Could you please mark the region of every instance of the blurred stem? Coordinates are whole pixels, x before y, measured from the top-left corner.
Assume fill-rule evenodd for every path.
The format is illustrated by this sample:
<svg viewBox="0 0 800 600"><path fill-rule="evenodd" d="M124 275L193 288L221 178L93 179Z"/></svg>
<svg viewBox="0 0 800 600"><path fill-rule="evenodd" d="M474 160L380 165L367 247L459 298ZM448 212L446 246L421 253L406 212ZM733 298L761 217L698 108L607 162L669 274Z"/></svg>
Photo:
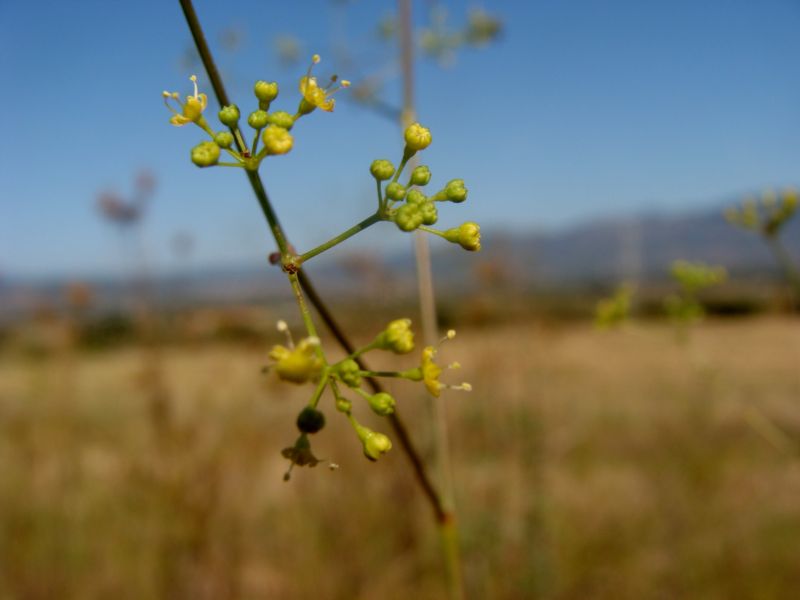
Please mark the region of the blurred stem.
<svg viewBox="0 0 800 600"><path fill-rule="evenodd" d="M768 236L766 239L769 246L778 263L783 270L792 291L792 308L796 310L800 309L800 271L796 265L778 236Z"/></svg>
<svg viewBox="0 0 800 600"><path fill-rule="evenodd" d="M447 425L444 404L429 396L426 401L433 426L433 445L439 476L445 515L439 522L439 528L446 570L448 594L452 600L464 599L463 576L461 562L459 534L454 505L454 488L451 471ZM420 231L414 233L416 265L421 319L425 344L433 346L438 342L438 326L428 238ZM416 120L414 104L414 69L412 0L398 0L399 30L403 99L400 125L404 130ZM408 157L404 154L403 161L395 174L393 181L397 181ZM418 163L418 155L414 154L410 166L412 170Z"/></svg>
<svg viewBox="0 0 800 600"><path fill-rule="evenodd" d="M414 475L433 511L438 524L448 519L440 497L433 485L420 456L412 442L405 426L396 412L389 419L401 448L411 463ZM212 56L191 0L179 0L187 23L219 104L224 107L230 104L226 91ZM356 350L302 269L296 275L296 283L304 292L334 337L347 354L351 354ZM276 243L283 257L289 256L289 245L257 172L244 170L258 200ZM232 127L232 131L240 152L244 151L241 135L236 127ZM383 391L381 384L375 378L368 378L368 383L375 393ZM361 358L356 359L361 369L368 370Z"/></svg>

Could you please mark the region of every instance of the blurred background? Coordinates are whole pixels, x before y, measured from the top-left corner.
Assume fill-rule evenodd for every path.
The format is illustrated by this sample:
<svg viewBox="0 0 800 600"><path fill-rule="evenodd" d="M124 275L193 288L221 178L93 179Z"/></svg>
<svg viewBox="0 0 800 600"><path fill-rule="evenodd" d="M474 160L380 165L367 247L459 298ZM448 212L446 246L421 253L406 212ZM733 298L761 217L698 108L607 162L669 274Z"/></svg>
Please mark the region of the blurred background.
<svg viewBox="0 0 800 600"><path fill-rule="evenodd" d="M468 253L437 238L431 241L439 323L459 334L441 350L444 363L459 360L473 393L448 392L439 400L447 417L467 598L794 598L800 585L800 275L800 218L795 214L800 125L800 5L794 0L645 3L623 0L601 3L417 1L413 2L416 111L435 139L422 156L437 189L453 178L465 178L469 199L440 209L441 227L477 220L483 233L481 253ZM161 91L193 92L189 76L196 73L213 122L217 107L177 2L0 3L0 63L7 142L0 152L0 598L438 598L446 595L439 541L429 510L399 449L368 464L352 431L325 397L328 426L314 438L314 452L339 467L296 468L287 484L282 451L296 438L295 419L309 392L262 372L282 318L299 335L302 325L284 275L266 259L275 248L245 177L232 169L196 169L189 149L205 138L199 128L170 126ZM331 114L317 111L296 125L293 152L264 161L260 172L292 243L301 251L318 245L374 211L373 158L401 159L401 76L395 3L355 0L199 2L195 4L231 96L246 115L255 106L251 85L258 79L279 81L277 108L293 112L312 53L323 57L314 72L352 80ZM309 263L308 273L352 337L365 344L394 317L420 321L412 237L383 222ZM435 429L417 385L389 386L424 457L431 458ZM365 423L389 433L385 421L363 414ZM675 260L690 261L698 270L675 267Z"/></svg>

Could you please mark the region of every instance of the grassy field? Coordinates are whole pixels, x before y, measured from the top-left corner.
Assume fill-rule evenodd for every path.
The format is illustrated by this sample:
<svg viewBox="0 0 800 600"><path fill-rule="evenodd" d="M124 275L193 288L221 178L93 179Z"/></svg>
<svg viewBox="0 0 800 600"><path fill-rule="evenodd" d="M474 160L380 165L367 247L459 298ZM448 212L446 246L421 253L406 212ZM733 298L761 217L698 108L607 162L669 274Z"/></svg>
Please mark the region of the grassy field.
<svg viewBox="0 0 800 600"><path fill-rule="evenodd" d="M467 588L471 598L795 599L800 585L800 321L757 319L703 323L682 346L665 324L634 325L623 331L599 333L584 325L509 325L465 331L442 349L442 361L459 360L474 392L444 394L450 425ZM66 347L44 359L5 355L0 366L0 598L118 599L319 598L442 598L440 549L429 511L413 483L403 455L396 450L375 465L362 458L359 443L342 418L328 409L329 426L313 439L315 453L339 464L340 468L296 469L289 484L281 480L287 465L279 452L295 440L294 418L309 390L282 384L259 372L266 361L265 348L241 345L164 348L155 368L141 347L103 353L78 353ZM394 385L402 413L424 448L429 435L424 401L415 386ZM388 427L361 410L364 420L388 433Z"/></svg>

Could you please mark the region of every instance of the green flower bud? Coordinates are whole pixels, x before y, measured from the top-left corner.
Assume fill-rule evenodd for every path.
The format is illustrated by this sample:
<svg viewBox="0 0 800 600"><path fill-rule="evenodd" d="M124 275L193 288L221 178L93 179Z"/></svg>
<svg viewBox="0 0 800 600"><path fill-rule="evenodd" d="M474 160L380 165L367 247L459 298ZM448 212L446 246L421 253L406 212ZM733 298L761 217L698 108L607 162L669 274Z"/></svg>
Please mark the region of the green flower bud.
<svg viewBox="0 0 800 600"><path fill-rule="evenodd" d="M401 200L405 197L406 193L406 188L397 182L393 182L388 184L386 188L386 195L389 199L397 201Z"/></svg>
<svg viewBox="0 0 800 600"><path fill-rule="evenodd" d="M429 130L418 123L414 123L405 130L404 136L406 144L406 151L409 155L428 147L432 141L432 137Z"/></svg>
<svg viewBox="0 0 800 600"><path fill-rule="evenodd" d="M428 200L427 196L420 191L415 189L413 189L408 191L407 195L406 200L408 204L420 205L427 202Z"/></svg>
<svg viewBox="0 0 800 600"><path fill-rule="evenodd" d="M398 319L389 323L385 330L378 335L374 342L375 346L380 349L389 350L397 354L405 354L414 350L414 337L410 319Z"/></svg>
<svg viewBox="0 0 800 600"><path fill-rule="evenodd" d="M413 170L411 176L410 181L411 185L424 186L428 184L431 178L431 173L428 167L423 165L420 165Z"/></svg>
<svg viewBox="0 0 800 600"><path fill-rule="evenodd" d="M467 197L468 190L464 185L464 181L461 179L455 179L448 182L444 190L446 198L451 201L457 203L463 202Z"/></svg>
<svg viewBox="0 0 800 600"><path fill-rule="evenodd" d="M231 147L234 141L233 135L230 132L224 131L219 133L215 135L214 142L221 148L227 149Z"/></svg>
<svg viewBox="0 0 800 600"><path fill-rule="evenodd" d="M339 364L336 368L336 371L341 381L350 387L356 388L360 385L362 378L360 374L360 368L355 360L351 359L346 359Z"/></svg>
<svg viewBox="0 0 800 600"><path fill-rule="evenodd" d="M391 161L383 159L377 159L372 162L370 168L370 172L375 179L379 181L384 181L390 179L394 174L395 168Z"/></svg>
<svg viewBox="0 0 800 600"><path fill-rule="evenodd" d="M456 228L447 229L444 233L444 238L453 243L457 243L466 250L471 251L479 251L481 247L480 242L480 229L479 225L473 222L467 222Z"/></svg>
<svg viewBox="0 0 800 600"><path fill-rule="evenodd" d="M286 129L275 125L269 125L264 131L262 135L263 143L269 154L274 155L284 154L290 151L293 146L293 137Z"/></svg>
<svg viewBox="0 0 800 600"><path fill-rule="evenodd" d="M260 102L269 103L277 97L279 92L278 84L275 82L260 81L255 82L254 89L254 93L256 97Z"/></svg>
<svg viewBox="0 0 800 600"><path fill-rule="evenodd" d="M376 432L367 429L362 441L364 454L369 460L374 461L378 460L381 456L389 451L392 447L391 441L386 435Z"/></svg>
<svg viewBox="0 0 800 600"><path fill-rule="evenodd" d="M407 232L416 230L423 222L424 217L418 205L410 204L405 204L398 209L394 216L394 220L398 228Z"/></svg>
<svg viewBox="0 0 800 600"><path fill-rule="evenodd" d="M418 205L420 212L422 216L422 224L427 225L432 225L436 223L438 219L438 214L437 209L434 203L430 201L426 201Z"/></svg>
<svg viewBox="0 0 800 600"><path fill-rule="evenodd" d="M294 124L294 117L288 113L284 111L277 111L268 115L268 123L285 129L290 130Z"/></svg>
<svg viewBox="0 0 800 600"><path fill-rule="evenodd" d="M310 406L306 406L298 415L296 423L299 430L303 433L316 433L324 427L325 423L325 417L322 412Z"/></svg>
<svg viewBox="0 0 800 600"><path fill-rule="evenodd" d="M248 124L254 129L261 129L265 127L268 123L268 113L262 110L258 110L251 113L248 117Z"/></svg>
<svg viewBox="0 0 800 600"><path fill-rule="evenodd" d="M380 392L367 397L368 402L372 410L377 414L381 416L387 416L393 414L395 410L396 401L391 395L385 392Z"/></svg>
<svg viewBox="0 0 800 600"><path fill-rule="evenodd" d="M233 127L237 125L240 117L240 111L236 105L224 106L219 112L218 117L221 123L229 127Z"/></svg>
<svg viewBox="0 0 800 600"><path fill-rule="evenodd" d="M191 152L191 159L193 163L199 167L206 167L215 165L217 163L220 156L220 148L216 143L209 141L202 142L193 148Z"/></svg>

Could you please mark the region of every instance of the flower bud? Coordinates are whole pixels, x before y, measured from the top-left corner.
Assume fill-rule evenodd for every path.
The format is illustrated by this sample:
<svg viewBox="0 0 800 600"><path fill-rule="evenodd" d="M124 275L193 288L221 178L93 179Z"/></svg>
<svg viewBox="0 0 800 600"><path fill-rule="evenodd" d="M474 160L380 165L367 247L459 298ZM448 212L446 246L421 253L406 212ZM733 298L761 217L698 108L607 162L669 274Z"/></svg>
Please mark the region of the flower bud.
<svg viewBox="0 0 800 600"><path fill-rule="evenodd" d="M405 354L412 351L414 347L414 336L411 327L411 319L398 319L389 323L385 330L378 335L374 342L375 346L381 349L389 350L397 354Z"/></svg>
<svg viewBox="0 0 800 600"><path fill-rule="evenodd" d="M406 151L411 154L424 149L430 145L432 138L430 131L418 123L414 123L407 128L404 135L406 146Z"/></svg>
<svg viewBox="0 0 800 600"><path fill-rule="evenodd" d="M306 406L299 414L296 421L298 429L303 433L316 433L324 427L325 423L325 417L322 412L310 406Z"/></svg>
<svg viewBox="0 0 800 600"><path fill-rule="evenodd" d="M267 121L269 124L284 128L284 129L289 130L291 129L294 123L294 117L288 113L284 111L277 111L268 115Z"/></svg>
<svg viewBox="0 0 800 600"><path fill-rule="evenodd" d="M407 195L406 200L408 204L420 205L428 201L427 195L426 197L421 191L414 189L408 191Z"/></svg>
<svg viewBox="0 0 800 600"><path fill-rule="evenodd" d="M362 378L360 374L360 368L355 360L351 359L345 359L336 367L336 371L341 381L350 387L356 388L360 385Z"/></svg>
<svg viewBox="0 0 800 600"><path fill-rule="evenodd" d="M393 414L395 410L396 400L388 393L384 392L380 392L367 397L367 400L372 410L377 414L381 416L387 416Z"/></svg>
<svg viewBox="0 0 800 600"><path fill-rule="evenodd" d="M410 180L411 185L424 186L428 184L431 178L431 173L428 167L423 165L420 165L413 170L411 175Z"/></svg>
<svg viewBox="0 0 800 600"><path fill-rule="evenodd" d="M481 247L480 242L480 229L479 225L473 222L465 222L459 227L446 230L444 233L444 238L453 243L457 243L466 250L471 251L479 251Z"/></svg>
<svg viewBox="0 0 800 600"><path fill-rule="evenodd" d="M193 163L199 167L206 167L215 165L217 163L220 156L220 148L216 143L209 141L202 142L193 148L191 152L191 159Z"/></svg>
<svg viewBox="0 0 800 600"><path fill-rule="evenodd" d="M370 168L370 172L375 179L379 181L384 181L390 179L394 174L395 168L391 161L383 159L379 159L372 162Z"/></svg>
<svg viewBox="0 0 800 600"><path fill-rule="evenodd" d="M256 97L260 102L269 103L277 97L279 92L278 84L275 82L269 82L258 80L254 86L254 93Z"/></svg>
<svg viewBox="0 0 800 600"><path fill-rule="evenodd" d="M224 131L219 133L214 137L214 141L220 148L227 149L231 147L234 141L233 135L230 132Z"/></svg>
<svg viewBox="0 0 800 600"><path fill-rule="evenodd" d="M258 110L251 113L248 117L248 124L254 129L261 129L265 127L268 123L268 113L262 110Z"/></svg>
<svg viewBox="0 0 800 600"><path fill-rule="evenodd" d="M398 209L394 216L394 220L397 226L400 230L408 232L416 230L423 222L423 215L418 205L410 204L405 204Z"/></svg>
<svg viewBox="0 0 800 600"><path fill-rule="evenodd" d="M454 179L448 182L444 190L447 200L457 203L463 202L467 197L468 191L464 184L463 179Z"/></svg>
<svg viewBox="0 0 800 600"><path fill-rule="evenodd" d="M262 135L263 143L269 154L276 155L284 154L290 151L293 146L293 137L286 129L275 125L269 125L264 131Z"/></svg>
<svg viewBox="0 0 800 600"><path fill-rule="evenodd" d="M401 200L405 197L406 193L406 188L397 182L393 182L388 184L386 188L386 195L389 199L397 201Z"/></svg>
<svg viewBox="0 0 800 600"><path fill-rule="evenodd" d="M422 216L422 224L427 225L432 225L436 223L438 219L438 214L437 209L434 203L430 201L426 201L418 205L419 210Z"/></svg>
<svg viewBox="0 0 800 600"><path fill-rule="evenodd" d="M229 127L233 127L237 125L240 117L240 111L236 105L224 106L219 112L218 117L221 123Z"/></svg>
<svg viewBox="0 0 800 600"><path fill-rule="evenodd" d="M364 454L371 461L377 461L381 456L389 451L392 447L391 441L386 435L363 428L367 430L362 440Z"/></svg>

